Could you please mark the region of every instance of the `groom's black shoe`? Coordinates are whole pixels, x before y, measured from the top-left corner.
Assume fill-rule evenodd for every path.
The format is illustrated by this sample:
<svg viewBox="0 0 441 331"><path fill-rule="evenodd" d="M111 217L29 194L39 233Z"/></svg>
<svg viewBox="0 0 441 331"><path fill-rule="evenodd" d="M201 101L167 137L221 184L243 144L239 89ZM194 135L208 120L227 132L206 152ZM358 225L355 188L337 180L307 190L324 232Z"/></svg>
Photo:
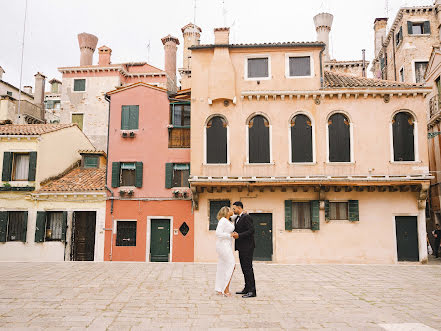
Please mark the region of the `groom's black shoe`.
<svg viewBox="0 0 441 331"><path fill-rule="evenodd" d="M243 298L249 298L256 297L256 292L250 292L246 293L246 294L241 297Z"/></svg>
<svg viewBox="0 0 441 331"><path fill-rule="evenodd" d="M244 289L241 291L236 292L236 294L247 294L248 292L248 290Z"/></svg>

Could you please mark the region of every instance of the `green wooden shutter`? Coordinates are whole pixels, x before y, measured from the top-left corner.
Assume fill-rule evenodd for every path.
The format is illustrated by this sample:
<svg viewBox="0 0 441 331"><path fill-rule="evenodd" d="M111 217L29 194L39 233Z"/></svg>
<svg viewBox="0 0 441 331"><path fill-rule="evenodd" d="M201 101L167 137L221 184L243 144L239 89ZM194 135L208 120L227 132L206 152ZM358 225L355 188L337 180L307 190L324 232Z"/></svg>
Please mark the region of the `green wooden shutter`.
<svg viewBox="0 0 441 331"><path fill-rule="evenodd" d="M36 179L36 175L37 157L37 152L30 152L29 165L28 181L35 181Z"/></svg>
<svg viewBox="0 0 441 331"><path fill-rule="evenodd" d="M127 130L129 129L130 115L130 106L122 106L121 117L121 130Z"/></svg>
<svg viewBox="0 0 441 331"><path fill-rule="evenodd" d="M0 242L6 242L6 238L8 219L8 212L4 211L0 211Z"/></svg>
<svg viewBox="0 0 441 331"><path fill-rule="evenodd" d="M319 215L320 205L320 201L316 200L312 201L311 202L311 229L314 231L316 231L320 229L320 219Z"/></svg>
<svg viewBox="0 0 441 331"><path fill-rule="evenodd" d="M112 165L112 187L115 188L119 187L120 185L120 162L113 162Z"/></svg>
<svg viewBox="0 0 441 331"><path fill-rule="evenodd" d="M46 219L46 212L42 211L37 211L36 225L35 234L35 242L40 243L40 242L44 242L45 237Z"/></svg>
<svg viewBox="0 0 441 331"><path fill-rule="evenodd" d="M3 162L2 177L2 181L9 181L11 180L12 166L12 161L13 153L11 152L4 152Z"/></svg>
<svg viewBox="0 0 441 331"><path fill-rule="evenodd" d="M67 217L68 213L67 211L63 211L63 215L62 230L62 241L65 242L66 240L67 223Z"/></svg>
<svg viewBox="0 0 441 331"><path fill-rule="evenodd" d="M423 33L426 34L431 34L430 21L424 21L423 26Z"/></svg>
<svg viewBox="0 0 441 331"><path fill-rule="evenodd" d="M135 187L139 188L142 187L143 179L143 163L141 162L136 162L135 175Z"/></svg>
<svg viewBox="0 0 441 331"><path fill-rule="evenodd" d="M173 178L173 174L174 164L172 163L166 163L165 172L165 187L168 188L172 188L173 186L172 182Z"/></svg>
<svg viewBox="0 0 441 331"><path fill-rule="evenodd" d="M285 230L291 231L292 229L292 201L290 200L285 200Z"/></svg>
<svg viewBox="0 0 441 331"><path fill-rule="evenodd" d="M413 33L413 31L412 28L413 30L413 25L411 21L407 21L408 33L410 35L414 34Z"/></svg>
<svg viewBox="0 0 441 331"><path fill-rule="evenodd" d="M129 127L132 130L138 129L139 125L139 106L137 105L133 106L130 106L130 117L129 122L130 120Z"/></svg>
<svg viewBox="0 0 441 331"><path fill-rule="evenodd" d="M326 221L330 221L330 204L328 200L326 200L324 201L325 205L325 219Z"/></svg>
<svg viewBox="0 0 441 331"><path fill-rule="evenodd" d="M219 211L222 207L226 206L230 207L230 200L221 200L219 201L210 201L209 221L209 230L216 230L218 222L217 217L217 215Z"/></svg>
<svg viewBox="0 0 441 331"><path fill-rule="evenodd" d="M85 157L84 158L84 168L97 168L99 163L99 158L95 156L87 156Z"/></svg>
<svg viewBox="0 0 441 331"><path fill-rule="evenodd" d="M23 222L24 222L22 230L22 241L25 242L26 242L27 237L27 233L28 217L28 213L26 210L24 213L24 217Z"/></svg>
<svg viewBox="0 0 441 331"><path fill-rule="evenodd" d="M349 217L349 221L354 222L359 221L359 201L357 200L350 200L348 201Z"/></svg>

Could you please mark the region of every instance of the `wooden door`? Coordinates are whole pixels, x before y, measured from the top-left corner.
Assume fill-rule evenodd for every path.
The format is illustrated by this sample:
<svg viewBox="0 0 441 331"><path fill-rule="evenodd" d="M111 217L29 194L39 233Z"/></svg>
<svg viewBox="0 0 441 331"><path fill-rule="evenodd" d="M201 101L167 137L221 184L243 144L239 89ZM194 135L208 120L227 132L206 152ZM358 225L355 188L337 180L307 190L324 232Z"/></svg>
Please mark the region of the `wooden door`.
<svg viewBox="0 0 441 331"><path fill-rule="evenodd" d="M94 259L95 238L96 222L96 212L73 212L73 219L72 224L73 228L72 231L71 260L76 261L93 261Z"/></svg>
<svg viewBox="0 0 441 331"><path fill-rule="evenodd" d="M398 216L395 218L396 226L396 233L397 245L398 261L419 261L418 239L417 222L417 216Z"/></svg>
<svg viewBox="0 0 441 331"><path fill-rule="evenodd" d="M170 246L170 219L151 219L151 227L150 250L150 262L169 262Z"/></svg>
<svg viewBox="0 0 441 331"><path fill-rule="evenodd" d="M250 214L252 218L255 229L255 240L256 246L254 250L254 260L259 261L271 261L273 252L272 241L272 214L268 213Z"/></svg>

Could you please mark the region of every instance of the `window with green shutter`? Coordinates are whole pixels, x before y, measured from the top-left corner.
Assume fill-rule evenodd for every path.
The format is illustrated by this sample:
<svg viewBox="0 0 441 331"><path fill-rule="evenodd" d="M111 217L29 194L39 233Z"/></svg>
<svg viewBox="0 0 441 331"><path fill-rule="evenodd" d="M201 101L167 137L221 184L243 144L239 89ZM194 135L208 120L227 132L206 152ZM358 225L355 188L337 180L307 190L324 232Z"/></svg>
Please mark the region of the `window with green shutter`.
<svg viewBox="0 0 441 331"><path fill-rule="evenodd" d="M354 222L360 221L359 220L359 201L357 200L350 200L348 201L349 209L349 221Z"/></svg>
<svg viewBox="0 0 441 331"><path fill-rule="evenodd" d="M74 91L82 92L85 91L86 80L84 79L74 79Z"/></svg>
<svg viewBox="0 0 441 331"><path fill-rule="evenodd" d="M119 162L113 162L112 165L112 179L111 184L112 182L112 187L115 188L120 187L120 171L121 163Z"/></svg>
<svg viewBox="0 0 441 331"><path fill-rule="evenodd" d="M7 241L19 241L26 242L27 225L28 217L27 218L28 212L18 212L14 211L12 212L8 212L7 236Z"/></svg>
<svg viewBox="0 0 441 331"><path fill-rule="evenodd" d="M135 165L135 187L140 188L142 187L143 181L143 163L141 162L136 162Z"/></svg>
<svg viewBox="0 0 441 331"><path fill-rule="evenodd" d="M172 183L173 187L189 187L189 182L188 182L190 171L190 165L188 164L173 164L173 181Z"/></svg>
<svg viewBox="0 0 441 331"><path fill-rule="evenodd" d="M37 152L30 152L29 155L29 166L28 181L35 181L36 179L36 175L37 157Z"/></svg>
<svg viewBox="0 0 441 331"><path fill-rule="evenodd" d="M136 164L133 162L125 162L121 164L120 187L121 186L135 186L136 182Z"/></svg>
<svg viewBox="0 0 441 331"><path fill-rule="evenodd" d="M8 212L4 211L0 211L0 242L6 242L7 229L8 219Z"/></svg>
<svg viewBox="0 0 441 331"><path fill-rule="evenodd" d="M292 201L290 200L285 200L285 230L290 231L292 230Z"/></svg>
<svg viewBox="0 0 441 331"><path fill-rule="evenodd" d="M122 106L121 117L121 130L137 130L139 127L139 105L124 105Z"/></svg>
<svg viewBox="0 0 441 331"><path fill-rule="evenodd" d="M407 22L408 30L408 34L411 35L431 34L430 21L416 22L409 21Z"/></svg>
<svg viewBox="0 0 441 331"><path fill-rule="evenodd" d="M98 168L99 164L99 158L98 156L90 155L86 155L88 156L84 156L83 160L84 168Z"/></svg>
<svg viewBox="0 0 441 331"><path fill-rule="evenodd" d="M320 201L316 200L312 201L311 201L310 205L311 209L311 229L314 231L318 231L320 228L320 219L319 215L320 207Z"/></svg>
<svg viewBox="0 0 441 331"><path fill-rule="evenodd" d="M9 152L4 152L3 159L2 177L2 181L9 181L11 180L12 170L12 165L13 153Z"/></svg>
<svg viewBox="0 0 441 331"><path fill-rule="evenodd" d="M63 216L62 229L61 240L64 242L66 242L67 223L67 218L68 214L67 211L63 211Z"/></svg>
<svg viewBox="0 0 441 331"><path fill-rule="evenodd" d="M216 230L218 222L217 217L217 215L220 209L225 206L230 207L230 200L212 200L210 201L209 202L209 230Z"/></svg>
<svg viewBox="0 0 441 331"><path fill-rule="evenodd" d="M325 219L326 221L330 221L330 204L328 200L326 200L324 201L325 209Z"/></svg>
<svg viewBox="0 0 441 331"><path fill-rule="evenodd" d="M42 211L37 211L36 225L35 234L35 242L38 243L44 242L45 238L46 230L46 212Z"/></svg>
<svg viewBox="0 0 441 331"><path fill-rule="evenodd" d="M174 164L172 163L166 163L165 168L165 187L169 189L173 187L173 176Z"/></svg>

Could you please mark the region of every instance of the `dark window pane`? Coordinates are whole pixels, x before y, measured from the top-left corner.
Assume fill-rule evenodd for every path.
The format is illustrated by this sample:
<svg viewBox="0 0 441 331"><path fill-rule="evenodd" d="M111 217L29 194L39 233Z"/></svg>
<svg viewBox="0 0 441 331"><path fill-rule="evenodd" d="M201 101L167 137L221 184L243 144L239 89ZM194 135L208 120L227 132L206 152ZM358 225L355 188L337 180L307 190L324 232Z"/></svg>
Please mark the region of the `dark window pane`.
<svg viewBox="0 0 441 331"><path fill-rule="evenodd" d="M97 168L99 163L99 158L96 156L84 156L84 168Z"/></svg>
<svg viewBox="0 0 441 331"><path fill-rule="evenodd" d="M121 186L135 186L135 170L136 168L134 163L122 163L121 166Z"/></svg>
<svg viewBox="0 0 441 331"><path fill-rule="evenodd" d="M350 124L348 119L342 114L338 113L333 115L329 118L328 124L329 144L329 162L350 162Z"/></svg>
<svg viewBox="0 0 441 331"><path fill-rule="evenodd" d="M74 79L74 91L85 91L85 79Z"/></svg>
<svg viewBox="0 0 441 331"><path fill-rule="evenodd" d="M396 114L393 121L393 135L394 157L394 161L415 161L414 144L414 123L413 116L410 114L405 112L401 112Z"/></svg>
<svg viewBox="0 0 441 331"><path fill-rule="evenodd" d="M346 202L330 202L330 219L333 220L348 220L348 203Z"/></svg>
<svg viewBox="0 0 441 331"><path fill-rule="evenodd" d="M174 105L173 124L174 125L178 126L182 126L182 116L183 106L181 105Z"/></svg>
<svg viewBox="0 0 441 331"><path fill-rule="evenodd" d="M291 140L292 158L292 162L313 162L312 130L312 125L310 120L307 116L303 115L296 115L291 122Z"/></svg>
<svg viewBox="0 0 441 331"><path fill-rule="evenodd" d="M188 181L189 175L189 165L187 164L176 164L174 165L173 176L173 187L188 187L189 185Z"/></svg>
<svg viewBox="0 0 441 331"><path fill-rule="evenodd" d="M25 238L23 238L23 230L26 225L25 222L27 222L26 216L25 212L8 212L8 232L7 241L25 241Z"/></svg>
<svg viewBox="0 0 441 331"><path fill-rule="evenodd" d="M289 60L289 75L292 76L309 76L311 75L311 71L310 62L311 60L309 56L305 56L307 57L290 57Z"/></svg>
<svg viewBox="0 0 441 331"><path fill-rule="evenodd" d="M264 78L268 77L268 58L255 58L251 59L248 59L248 78Z"/></svg>
<svg viewBox="0 0 441 331"><path fill-rule="evenodd" d="M190 119L191 121L190 110L191 110L190 105L184 105L183 116L183 121L182 125L185 126L190 126Z"/></svg>
<svg viewBox="0 0 441 331"><path fill-rule="evenodd" d="M206 136L207 142L206 147L207 163L212 164L223 164L227 163L227 126L225 121L220 117L214 117L208 122L206 130Z"/></svg>
<svg viewBox="0 0 441 331"><path fill-rule="evenodd" d="M262 116L258 115L249 121L249 163L270 163L270 155L269 132L269 122Z"/></svg>
<svg viewBox="0 0 441 331"><path fill-rule="evenodd" d="M230 201L228 200L221 200L217 201L210 201L209 222L209 230L216 230L217 224L218 224L217 215L219 211L222 207L226 206L230 207Z"/></svg>
<svg viewBox="0 0 441 331"><path fill-rule="evenodd" d="M137 222L135 221L117 221L117 227L116 246L136 246L136 238Z"/></svg>

